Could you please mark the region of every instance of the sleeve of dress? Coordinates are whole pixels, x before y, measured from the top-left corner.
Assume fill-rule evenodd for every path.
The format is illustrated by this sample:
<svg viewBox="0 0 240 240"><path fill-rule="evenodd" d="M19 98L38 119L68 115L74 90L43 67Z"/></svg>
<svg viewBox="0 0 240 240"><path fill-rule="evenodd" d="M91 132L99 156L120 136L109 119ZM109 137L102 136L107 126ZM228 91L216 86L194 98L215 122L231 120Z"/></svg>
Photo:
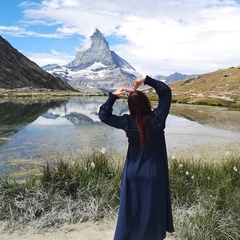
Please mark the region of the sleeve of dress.
<svg viewBox="0 0 240 240"><path fill-rule="evenodd" d="M154 88L159 98L158 106L157 107L154 111L158 118L166 120L164 119L166 119L170 109L172 97L171 89L164 83L162 81L156 80L148 76L147 75L144 84L146 84Z"/></svg>
<svg viewBox="0 0 240 240"><path fill-rule="evenodd" d="M113 106L116 100L120 98L119 97L110 92L108 93L109 95L107 100L104 104L100 106L99 113L99 119L104 123L110 126L121 129L125 129L126 125L126 123L125 116L117 116L112 114L113 108Z"/></svg>

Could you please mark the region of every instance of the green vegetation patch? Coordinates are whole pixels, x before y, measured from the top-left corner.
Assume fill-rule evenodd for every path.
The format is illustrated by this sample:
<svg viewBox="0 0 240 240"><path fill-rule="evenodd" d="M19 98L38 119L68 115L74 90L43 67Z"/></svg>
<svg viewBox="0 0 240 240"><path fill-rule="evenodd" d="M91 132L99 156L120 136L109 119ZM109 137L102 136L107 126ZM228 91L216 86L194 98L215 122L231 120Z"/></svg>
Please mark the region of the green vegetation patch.
<svg viewBox="0 0 240 240"><path fill-rule="evenodd" d="M172 102L174 103L193 104L198 105L215 106L233 108L240 108L240 103L236 101L231 101L220 98L213 98L207 97L203 98L187 96L178 96L174 95L172 98Z"/></svg>
<svg viewBox="0 0 240 240"><path fill-rule="evenodd" d="M239 158L235 157L219 163L213 163L172 160L170 166L170 176L175 222L175 226L177 230L176 235L179 239L240 239L240 231L239 227L240 221L240 163Z"/></svg>
<svg viewBox="0 0 240 240"><path fill-rule="evenodd" d="M15 179L6 177L0 181L0 221L4 222L7 229L19 228L19 226L32 225L40 229L46 227L58 226L65 222L69 222L74 223L79 221L94 220L98 220L103 217L113 216L118 205L121 174L122 168L119 163L114 162L111 157L104 154L94 155L85 157L77 162L71 162L60 160L54 163L48 163L42 169L40 175L28 177L25 182L20 182Z"/></svg>

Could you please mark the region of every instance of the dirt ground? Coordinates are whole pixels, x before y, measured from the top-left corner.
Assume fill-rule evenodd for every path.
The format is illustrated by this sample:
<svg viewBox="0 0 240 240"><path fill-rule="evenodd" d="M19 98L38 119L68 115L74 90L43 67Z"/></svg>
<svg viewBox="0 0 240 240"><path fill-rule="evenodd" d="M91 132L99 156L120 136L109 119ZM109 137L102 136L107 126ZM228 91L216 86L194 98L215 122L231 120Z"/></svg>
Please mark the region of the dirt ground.
<svg viewBox="0 0 240 240"><path fill-rule="evenodd" d="M35 229L27 229L26 231L22 230L18 231L14 231L13 233L4 233L0 234L0 239L3 240L111 240L113 239L116 222L113 218L109 220L107 220L96 222L88 222L72 224L64 224L61 228L57 229L49 229L46 231L43 230L39 232ZM168 240L172 239L170 235L165 239Z"/></svg>
<svg viewBox="0 0 240 240"><path fill-rule="evenodd" d="M59 228L43 230L39 231L35 229L19 230L12 233L4 233L0 235L0 240L27 240L25 239L34 240L66 240L70 239L79 240L108 240L113 239L114 230L115 224L115 220L105 221L95 222L88 222L72 224L66 224Z"/></svg>

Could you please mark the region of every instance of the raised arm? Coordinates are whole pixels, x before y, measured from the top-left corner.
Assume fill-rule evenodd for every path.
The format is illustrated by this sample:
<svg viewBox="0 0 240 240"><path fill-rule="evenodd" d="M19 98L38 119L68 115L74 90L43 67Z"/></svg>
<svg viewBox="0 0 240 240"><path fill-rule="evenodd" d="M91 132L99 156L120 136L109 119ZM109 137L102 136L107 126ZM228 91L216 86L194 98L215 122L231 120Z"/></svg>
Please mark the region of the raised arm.
<svg viewBox="0 0 240 240"><path fill-rule="evenodd" d="M159 100L157 108L154 110L156 114L159 118L163 118L166 119L170 109L172 97L171 90L166 84L161 81L157 80L154 79L148 76L137 79L134 83L134 89L136 89L143 83L148 85L154 88L159 98Z"/></svg>
<svg viewBox="0 0 240 240"><path fill-rule="evenodd" d="M131 92L131 90L123 88L119 88L119 89L113 92L109 92L108 98L106 102L100 107L99 114L99 119L103 122L108 125L116 128L125 129L125 117L123 116L117 116L112 114L113 108L113 106L116 100L123 94L129 92Z"/></svg>

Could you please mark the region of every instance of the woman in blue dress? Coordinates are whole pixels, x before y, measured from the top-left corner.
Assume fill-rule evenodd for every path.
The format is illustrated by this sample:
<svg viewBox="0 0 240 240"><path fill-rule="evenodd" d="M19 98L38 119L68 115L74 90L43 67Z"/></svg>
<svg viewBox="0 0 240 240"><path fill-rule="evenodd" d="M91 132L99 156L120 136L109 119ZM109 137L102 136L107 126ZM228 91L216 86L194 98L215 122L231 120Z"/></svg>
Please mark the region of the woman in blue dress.
<svg viewBox="0 0 240 240"><path fill-rule="evenodd" d="M170 195L168 169L167 154L164 134L165 122L168 115L171 104L171 90L165 83L156 80L148 76L134 80L133 90L121 88L112 93L110 92L107 101L100 107L99 116L100 120L108 125L125 131L128 138L128 148L123 172L122 176L119 207L118 219L114 237L114 240L163 240L166 236L166 231L170 232L174 232ZM129 93L128 100L128 105L130 113L118 116L112 114L112 108L116 100L124 93ZM146 84L154 88L159 98L158 106L152 110L149 99L143 92L137 90L142 83Z"/></svg>

